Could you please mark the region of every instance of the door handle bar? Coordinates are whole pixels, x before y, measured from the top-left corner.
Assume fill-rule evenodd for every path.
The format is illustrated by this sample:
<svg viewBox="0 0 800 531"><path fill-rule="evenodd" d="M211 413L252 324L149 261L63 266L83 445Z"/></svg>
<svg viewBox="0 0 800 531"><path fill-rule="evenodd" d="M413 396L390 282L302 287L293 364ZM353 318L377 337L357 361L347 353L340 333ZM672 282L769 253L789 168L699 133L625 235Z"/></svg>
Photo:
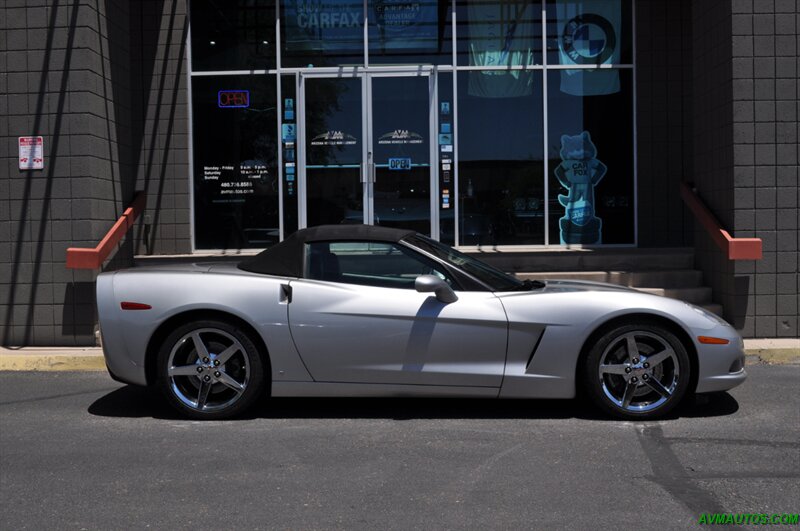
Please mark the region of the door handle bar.
<svg viewBox="0 0 800 531"><path fill-rule="evenodd" d="M291 303L292 299L292 287L287 284L281 284L280 287L279 304L286 304Z"/></svg>

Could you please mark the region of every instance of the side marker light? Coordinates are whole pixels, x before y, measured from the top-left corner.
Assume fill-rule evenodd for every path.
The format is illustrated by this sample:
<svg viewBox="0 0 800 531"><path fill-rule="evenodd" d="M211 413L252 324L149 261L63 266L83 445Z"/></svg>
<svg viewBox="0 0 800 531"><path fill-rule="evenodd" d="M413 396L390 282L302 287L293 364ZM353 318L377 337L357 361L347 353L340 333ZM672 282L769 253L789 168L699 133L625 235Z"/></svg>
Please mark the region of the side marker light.
<svg viewBox="0 0 800 531"><path fill-rule="evenodd" d="M728 344L731 342L727 339L705 336L698 336L699 342L703 344L717 344L721 345Z"/></svg>
<svg viewBox="0 0 800 531"><path fill-rule="evenodd" d="M121 303L121 310L148 310L152 308L150 305L142 303L125 301Z"/></svg>

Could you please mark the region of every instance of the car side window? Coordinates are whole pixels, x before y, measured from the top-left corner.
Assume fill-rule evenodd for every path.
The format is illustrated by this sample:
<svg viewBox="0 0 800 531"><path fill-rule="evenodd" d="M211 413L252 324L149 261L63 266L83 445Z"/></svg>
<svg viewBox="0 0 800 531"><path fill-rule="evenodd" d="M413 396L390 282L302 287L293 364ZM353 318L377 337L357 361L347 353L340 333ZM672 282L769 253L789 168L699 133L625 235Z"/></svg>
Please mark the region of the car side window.
<svg viewBox="0 0 800 531"><path fill-rule="evenodd" d="M414 289L416 278L421 275L436 275L455 287L450 277L443 268L431 260L395 243L352 241L354 242L314 242L306 245L306 278L311 279L387 288Z"/></svg>

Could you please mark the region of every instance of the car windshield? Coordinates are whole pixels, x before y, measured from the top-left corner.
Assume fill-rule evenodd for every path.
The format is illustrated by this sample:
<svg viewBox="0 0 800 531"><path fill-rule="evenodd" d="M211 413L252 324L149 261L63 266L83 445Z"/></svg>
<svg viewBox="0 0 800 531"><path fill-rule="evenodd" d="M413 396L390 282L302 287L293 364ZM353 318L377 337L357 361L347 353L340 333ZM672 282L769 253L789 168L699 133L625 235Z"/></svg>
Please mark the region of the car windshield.
<svg viewBox="0 0 800 531"><path fill-rule="evenodd" d="M417 234L404 239L410 244L440 259L469 274L485 284L493 291L518 291L531 289L538 286L526 281L522 281L491 266L481 261L464 254L446 245L436 241L428 237Z"/></svg>

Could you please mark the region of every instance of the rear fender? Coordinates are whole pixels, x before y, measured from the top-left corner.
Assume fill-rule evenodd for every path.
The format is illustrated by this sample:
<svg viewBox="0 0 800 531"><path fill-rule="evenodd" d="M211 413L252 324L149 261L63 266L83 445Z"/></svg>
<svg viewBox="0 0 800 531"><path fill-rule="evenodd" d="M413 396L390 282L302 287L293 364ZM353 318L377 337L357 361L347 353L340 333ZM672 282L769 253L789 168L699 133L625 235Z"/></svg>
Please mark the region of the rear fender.
<svg viewBox="0 0 800 531"><path fill-rule="evenodd" d="M110 369L123 380L142 385L147 385L147 359L153 338L161 337L164 324L182 322L180 316L200 311L208 311L231 315L247 324L257 333L269 352L274 379L293 381L309 381L310 377L301 362L289 334L287 305L282 303L281 278L256 275L231 275L190 272L152 272L129 270L111 275L110 290L108 282L98 283L98 307L100 311L106 357ZM144 303L152 307L147 310L122 310L120 304L124 301Z"/></svg>

